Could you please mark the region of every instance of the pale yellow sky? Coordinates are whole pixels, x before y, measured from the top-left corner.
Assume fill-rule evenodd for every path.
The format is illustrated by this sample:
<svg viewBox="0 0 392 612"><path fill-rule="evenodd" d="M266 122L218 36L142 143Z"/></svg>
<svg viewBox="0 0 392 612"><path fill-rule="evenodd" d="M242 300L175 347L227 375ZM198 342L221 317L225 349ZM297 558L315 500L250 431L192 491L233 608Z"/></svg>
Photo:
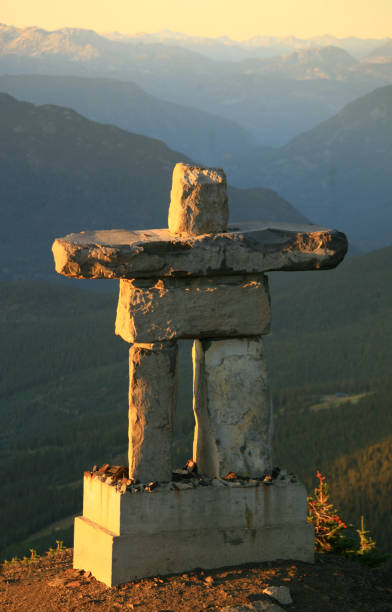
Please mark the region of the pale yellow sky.
<svg viewBox="0 0 392 612"><path fill-rule="evenodd" d="M168 29L194 35L214 37L224 35L239 40L245 39L257 34L281 36L292 35L307 37L326 33L340 37L351 36L380 38L392 35L392 0L110 0L0 0L0 22L21 27L35 25L51 30L67 26L92 29L102 32L117 30L124 33L153 32L163 29Z"/></svg>

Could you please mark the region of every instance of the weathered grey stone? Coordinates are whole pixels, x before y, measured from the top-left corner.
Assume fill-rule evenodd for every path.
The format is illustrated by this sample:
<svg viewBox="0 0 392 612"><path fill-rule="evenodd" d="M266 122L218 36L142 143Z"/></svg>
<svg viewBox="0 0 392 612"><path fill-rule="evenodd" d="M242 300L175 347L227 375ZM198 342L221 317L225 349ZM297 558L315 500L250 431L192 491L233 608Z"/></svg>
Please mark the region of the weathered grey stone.
<svg viewBox="0 0 392 612"><path fill-rule="evenodd" d="M271 446L272 428L271 403L261 337L210 341L195 340L193 348L195 432L193 452L193 457L202 473L212 477L223 477L233 471L239 476L260 477L271 467Z"/></svg>
<svg viewBox="0 0 392 612"><path fill-rule="evenodd" d="M233 487L240 487L242 486L241 482L237 480L238 481L229 481L229 479L226 483L226 486Z"/></svg>
<svg viewBox="0 0 392 612"><path fill-rule="evenodd" d="M314 561L314 528L306 521L307 505L305 488L299 483L282 486L278 483L268 488L199 487L188 490L172 490L159 486L151 493L123 493L103 483L97 478L85 477L83 517L78 517L75 522L74 567L91 571L95 577L110 586L142 577L190 571L196 567L207 569L281 559Z"/></svg>
<svg viewBox="0 0 392 612"><path fill-rule="evenodd" d="M188 482L177 481L173 483L173 488L179 490L190 490L194 488L192 483Z"/></svg>
<svg viewBox="0 0 392 612"><path fill-rule="evenodd" d="M320 226L257 222L231 225L225 233L184 238L175 236L166 229L141 231L116 230L83 232L79 234L71 234L55 241L52 248L57 272L69 277L82 278L161 278L167 276L213 276L237 274L256 274L274 270L311 270L332 268L339 264L347 250L347 239L343 233Z"/></svg>
<svg viewBox="0 0 392 612"><path fill-rule="evenodd" d="M128 342L152 342L177 338L201 338L249 336L269 333L271 315L268 288L268 279L263 275L248 275L244 276L202 278L198 279L164 278L157 281L145 280L121 280L115 332Z"/></svg>
<svg viewBox="0 0 392 612"><path fill-rule="evenodd" d="M190 528L201 531L207 527L214 529L235 530L244 528L255 529L266 526L277 527L282 524L297 524L302 521L306 522L307 510L306 491L302 483L294 483L282 484L279 480L269 487L237 488L210 485L180 490L179 494L169 495L169 484L177 486L177 482L160 485L150 493L145 492L141 484L140 494L134 495L128 492L123 493L99 479L84 476L84 495L83 516L118 535L141 533L146 535L154 533L163 525L165 530L179 533ZM156 501L150 501L153 496ZM180 522L179 517L185 519Z"/></svg>
<svg viewBox="0 0 392 612"><path fill-rule="evenodd" d="M255 487L260 485L261 483L261 481L260 480L252 479L250 477L250 479L243 481L242 485L240 486L247 487Z"/></svg>
<svg viewBox="0 0 392 612"><path fill-rule="evenodd" d="M172 472L171 457L172 434L177 396L177 345L174 341L165 343L135 344L130 348L129 361L130 378L129 383L129 477L146 482L151 480L170 481Z"/></svg>
<svg viewBox="0 0 392 612"><path fill-rule="evenodd" d="M226 176L222 168L209 168L181 163L177 163L173 171L171 195L168 222L169 231L175 234L196 235L208 233L226 231L229 214Z"/></svg>
<svg viewBox="0 0 392 612"><path fill-rule="evenodd" d="M225 485L225 484L221 479L217 478L213 478L211 482L211 485L214 487L224 487Z"/></svg>
<svg viewBox="0 0 392 612"><path fill-rule="evenodd" d="M293 600L291 596L289 588L286 586L269 586L263 590L263 593L273 598L280 603L284 605L292 604Z"/></svg>

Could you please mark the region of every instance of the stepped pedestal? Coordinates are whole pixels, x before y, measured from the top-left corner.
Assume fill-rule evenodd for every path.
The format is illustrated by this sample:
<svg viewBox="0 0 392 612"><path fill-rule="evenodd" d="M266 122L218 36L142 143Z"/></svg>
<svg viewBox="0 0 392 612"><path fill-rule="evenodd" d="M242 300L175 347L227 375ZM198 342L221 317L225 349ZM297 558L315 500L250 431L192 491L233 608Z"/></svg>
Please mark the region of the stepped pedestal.
<svg viewBox="0 0 392 612"><path fill-rule="evenodd" d="M85 476L83 515L75 519L74 568L90 570L95 577L109 586L144 577L189 571L199 567L209 569L246 563L290 559L312 562L314 558L314 541L313 528L306 520L306 491L302 484L278 479L270 485L247 486L213 485L174 491L171 485L160 485L151 492L144 491L123 493L97 478Z"/></svg>

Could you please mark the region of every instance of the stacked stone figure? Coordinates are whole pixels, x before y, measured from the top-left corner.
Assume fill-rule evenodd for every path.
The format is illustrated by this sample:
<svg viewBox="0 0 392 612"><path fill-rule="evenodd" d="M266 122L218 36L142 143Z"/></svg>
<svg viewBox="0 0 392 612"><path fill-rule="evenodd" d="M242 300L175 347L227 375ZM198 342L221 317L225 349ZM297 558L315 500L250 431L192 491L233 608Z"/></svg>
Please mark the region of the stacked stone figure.
<svg viewBox="0 0 392 612"><path fill-rule="evenodd" d="M173 174L168 229L139 231L111 230L73 234L54 241L53 250L58 273L77 278L120 278L120 289L115 332L131 345L129 356L129 480L169 482L172 478L171 451L177 396L177 340L193 338L193 405L195 420L193 458L200 473L219 483L230 473L257 484L271 467L272 416L262 337L269 332L271 317L267 270L317 270L336 267L347 251L347 238L340 232L316 226L258 222L227 226L229 213L224 170L177 163ZM148 498L126 492L126 482L119 492L97 478L92 480L86 475L84 485L84 513L75 522L75 567L91 570L96 577L111 585L135 577L184 571L196 566L211 567L280 558L313 559L313 532L306 520L306 491L299 482L281 482L261 493L248 487L231 488L189 487L180 491L153 489ZM176 537L176 528L182 536L180 542Z"/></svg>
<svg viewBox="0 0 392 612"><path fill-rule="evenodd" d="M238 476L259 477L271 466L271 411L263 351L262 334L269 332L270 308L267 279L263 274L234 275L155 279L149 281L121 280L116 332L125 340L133 343L130 353L129 464L131 477L142 480L151 479L167 481L171 479L171 440L177 397L177 339L194 338L193 356L195 436L193 457L202 473L210 477L223 477L233 470ZM229 212L224 170L177 164L174 171L169 212L169 233L186 238L226 231Z"/></svg>

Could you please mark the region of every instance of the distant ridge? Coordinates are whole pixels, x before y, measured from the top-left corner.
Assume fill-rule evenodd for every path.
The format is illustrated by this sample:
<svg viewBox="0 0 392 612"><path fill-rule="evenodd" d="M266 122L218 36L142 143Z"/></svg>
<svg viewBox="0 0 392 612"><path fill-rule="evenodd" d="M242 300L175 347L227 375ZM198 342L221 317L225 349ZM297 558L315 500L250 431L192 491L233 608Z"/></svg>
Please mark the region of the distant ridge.
<svg viewBox="0 0 392 612"><path fill-rule="evenodd" d="M0 92L6 92L20 99L37 104L53 104L72 108L92 120L115 125L120 128L150 137L162 140L171 148L184 153L192 158L208 165L221 164L223 159L234 151L242 152L257 145L257 140L247 131L232 121L209 113L163 100L149 94L133 82L128 82L112 79L68 76L26 75L0 75Z"/></svg>
<svg viewBox="0 0 392 612"><path fill-rule="evenodd" d="M50 247L54 237L83 229L167 227L167 219L172 168L179 161L191 161L184 154L171 150L161 141L124 131L116 127L92 122L70 109L48 105L38 107L28 103L19 101L7 94L0 94L0 171L2 222L0 226L0 279L55 277ZM241 190L230 187L229 194L232 220L247 220L255 218L270 220L302 221L306 218L270 189Z"/></svg>
<svg viewBox="0 0 392 612"><path fill-rule="evenodd" d="M143 33L126 34L118 32L104 33L109 39L122 41L131 44L141 43L148 44L154 42L165 44L176 44L197 51L217 60L228 59L232 61L255 57L268 57L285 54L301 48L324 47L332 45L343 49L358 59L366 56L374 49L391 39L348 37L340 38L329 35L315 36L308 38L301 38L294 36L274 36L256 35L241 41L234 40L227 36L222 36L214 38L188 35L180 32L175 32L166 29L153 33Z"/></svg>
<svg viewBox="0 0 392 612"><path fill-rule="evenodd" d="M375 48L368 56L369 59L378 58L384 58L385 61L392 61L392 39L389 39L383 42L385 43Z"/></svg>
<svg viewBox="0 0 392 612"><path fill-rule="evenodd" d="M392 82L392 62L379 63L365 57L376 48L389 41L349 39L340 40L332 37L319 37L308 41L290 37L282 40L261 38L242 44L226 39L197 39L164 33L158 36L144 35L133 37L114 36L110 39L90 30L65 28L50 32L36 27L22 28L0 25L0 74L17 74L66 75L117 79L132 81L152 95L173 103L190 106L237 123L264 145L281 145L300 132L310 128L334 114L347 103L375 88Z"/></svg>
<svg viewBox="0 0 392 612"><path fill-rule="evenodd" d="M390 243L390 229L392 222L392 197L390 191L390 170L392 163L392 86L386 86L362 97L347 105L335 116L291 140L286 146L276 149L261 149L233 162L228 169L236 185L262 184L276 190L292 202L307 216L328 225L334 225L347 232L350 239L367 249L377 248Z"/></svg>
<svg viewBox="0 0 392 612"><path fill-rule="evenodd" d="M167 70L171 61L176 61L186 65L191 59L201 67L210 65L210 61L198 54L175 46L166 49L166 54L164 58L160 58L161 46L154 43L147 47L138 45L130 46L118 41L112 41L92 30L73 28L66 28L50 31L35 26L22 28L0 24L0 41L1 67L5 58L14 59L13 67L23 66L23 59L30 59L30 65L43 69L57 68L58 74L62 72L70 74L80 74L86 73L87 65L93 72L101 74L106 71L106 77L120 71L129 72L129 63L148 60L157 67Z"/></svg>

